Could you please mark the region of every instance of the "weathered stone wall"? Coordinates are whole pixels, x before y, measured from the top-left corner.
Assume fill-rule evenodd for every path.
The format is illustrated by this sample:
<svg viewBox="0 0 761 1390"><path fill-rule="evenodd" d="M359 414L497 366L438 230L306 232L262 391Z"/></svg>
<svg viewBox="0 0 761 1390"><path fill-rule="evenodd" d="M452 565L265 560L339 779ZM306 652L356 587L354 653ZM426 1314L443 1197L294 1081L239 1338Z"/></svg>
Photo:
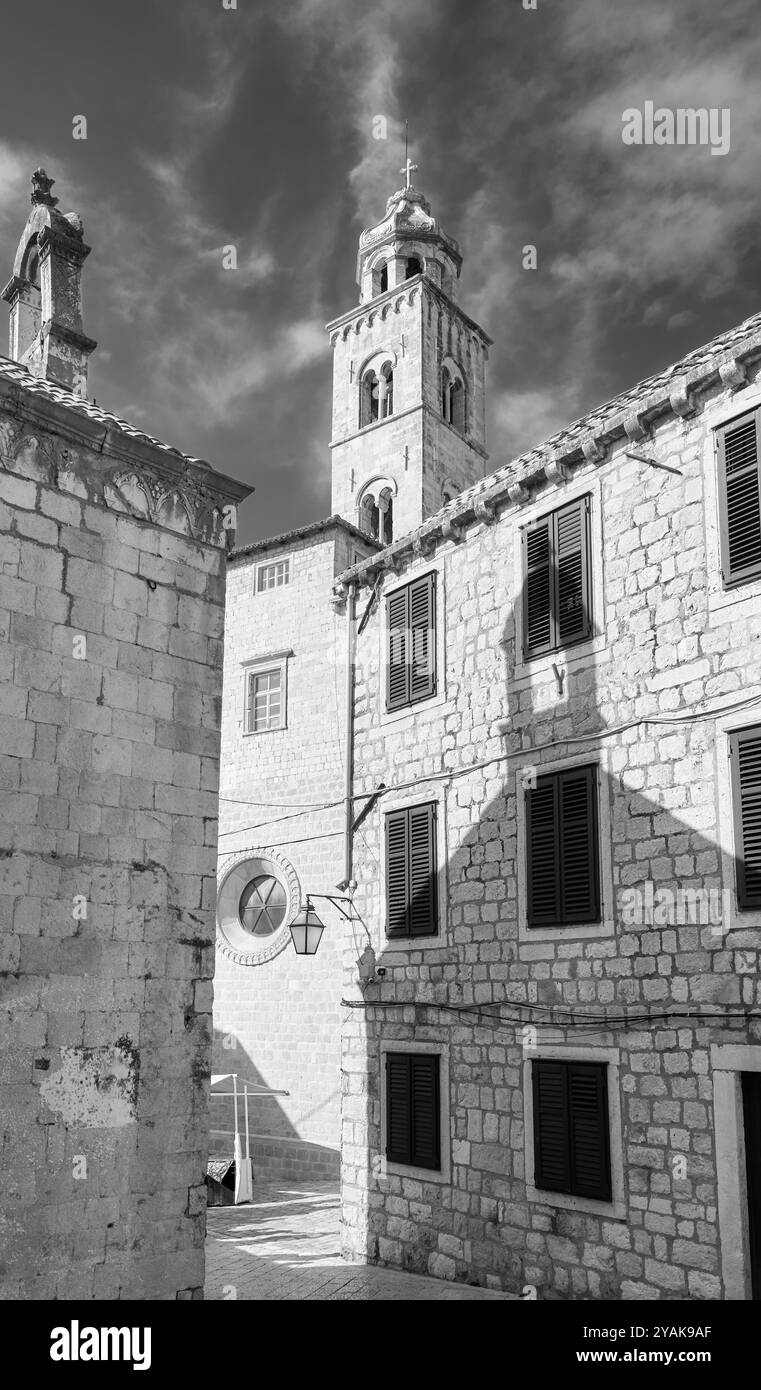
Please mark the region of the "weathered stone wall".
<svg viewBox="0 0 761 1390"><path fill-rule="evenodd" d="M106 431L89 403L74 411L66 394L36 386L32 394L4 382L0 422L0 779L0 914L3 920L0 980L2 1159L2 1296L8 1298L167 1298L200 1296L202 1289L211 1025L225 549L222 530L201 540L172 528L175 517L189 532L193 467L177 455L165 459L145 437L137 444L109 417ZM231 500L248 491L197 467L207 504L219 480ZM170 472L177 485L172 502L154 519ZM140 495L143 516L130 516L129 494Z"/></svg>
<svg viewBox="0 0 761 1390"><path fill-rule="evenodd" d="M336 574L373 547L336 524L306 537L255 549L232 560L229 573L225 647L219 869L221 881L232 864L271 854L270 869L290 887L290 916L310 893L335 894L344 872L344 798L346 633L344 620L331 609L330 594ZM255 1172L269 1176L319 1178L337 1176L340 1129L340 1071L342 920L339 909L317 897L313 902L326 927L316 956L299 957L293 949L287 921L258 957L219 944L215 988L215 1072L238 1072L240 1081L288 1092L250 1102L251 1151ZM253 734L244 733L246 661L287 650L287 727ZM291 583L264 593L255 592L257 565L285 557L291 560ZM213 1143L218 1153L231 1152L232 1100L212 1101Z"/></svg>
<svg viewBox="0 0 761 1390"><path fill-rule="evenodd" d="M694 718L761 693L761 583L723 591L719 562L712 423L761 400L756 380L734 395L722 384L662 415L637 450L682 474L631 459L626 438L521 504L504 503L494 523L469 523L466 539L411 558L383 578L383 589L437 567L445 690L427 704L389 721L383 712L382 601L359 641L356 704L356 791L407 783L397 795L410 803L439 798L440 860L446 911L438 940L413 949L391 948L384 935L382 798L354 844L357 902L372 930L384 978L358 993L344 1037L343 1212L346 1251L352 1256L516 1290L533 1284L541 1297L644 1298L742 1298L728 1282L734 1227L727 1163L737 1162L737 1111L719 1112L715 1098L736 1089L738 1069L759 1068L761 1024L742 1011L760 1009L758 913L736 914L727 785L726 721L720 713ZM567 759L599 763L603 920L598 928L527 931L522 877L521 776L527 767L542 771ZM555 1047L561 1056L598 1057L616 1069L612 1117L614 1202L599 1210L527 1191L525 1102L530 1060ZM582 648L524 664L515 622L521 602L520 526L585 491L593 498L594 638ZM381 1152L381 1041L439 1043L450 1072L450 1176L438 1182L389 1173ZM671 916L638 924L627 917L626 892L648 892L725 891L718 923ZM757 707L733 716L735 726L761 723ZM346 991L355 980L354 953L346 949ZM693 1015L674 1021L657 1015L678 1005ZM562 1004L575 1012L575 1027L569 1017L548 1012ZM594 1023L582 1027L582 1010L593 1011ZM559 692L553 661L565 679Z"/></svg>

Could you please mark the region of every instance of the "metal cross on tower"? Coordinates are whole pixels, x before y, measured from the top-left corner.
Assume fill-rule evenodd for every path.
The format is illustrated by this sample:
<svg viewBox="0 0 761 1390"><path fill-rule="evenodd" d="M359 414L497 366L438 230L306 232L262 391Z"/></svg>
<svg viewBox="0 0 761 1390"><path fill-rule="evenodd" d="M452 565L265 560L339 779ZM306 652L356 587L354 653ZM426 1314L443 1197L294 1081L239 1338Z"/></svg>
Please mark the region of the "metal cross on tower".
<svg viewBox="0 0 761 1390"><path fill-rule="evenodd" d="M406 182L405 186L408 190L411 186L411 173L417 171L418 166L412 163L409 157L408 150L408 124L405 120L405 166L399 171L406 175Z"/></svg>

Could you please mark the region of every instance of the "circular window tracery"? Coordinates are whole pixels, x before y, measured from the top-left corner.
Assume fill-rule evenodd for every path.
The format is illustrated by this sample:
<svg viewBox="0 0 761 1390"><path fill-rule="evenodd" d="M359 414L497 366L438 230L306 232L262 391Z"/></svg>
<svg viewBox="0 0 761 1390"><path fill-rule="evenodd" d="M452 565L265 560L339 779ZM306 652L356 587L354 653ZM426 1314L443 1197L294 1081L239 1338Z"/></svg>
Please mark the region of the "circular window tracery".
<svg viewBox="0 0 761 1390"><path fill-rule="evenodd" d="M218 885L217 914L217 937L219 948L224 954L242 964L259 964L276 956L290 941L289 925L299 908L301 899L299 882L292 865L275 851L263 850L243 853L228 861L221 872Z"/></svg>
<svg viewBox="0 0 761 1390"><path fill-rule="evenodd" d="M281 883L273 875L260 875L249 882L241 895L239 906L239 919L243 928L254 936L265 937L272 935L282 925L286 911L286 893Z"/></svg>

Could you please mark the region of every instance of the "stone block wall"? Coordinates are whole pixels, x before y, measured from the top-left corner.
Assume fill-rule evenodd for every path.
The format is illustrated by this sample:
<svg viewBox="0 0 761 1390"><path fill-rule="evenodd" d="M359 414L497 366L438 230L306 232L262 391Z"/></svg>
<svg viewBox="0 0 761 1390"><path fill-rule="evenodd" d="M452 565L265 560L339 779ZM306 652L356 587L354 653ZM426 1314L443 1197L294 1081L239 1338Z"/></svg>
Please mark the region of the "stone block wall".
<svg viewBox="0 0 761 1390"><path fill-rule="evenodd" d="M660 414L637 449L626 438L575 463L567 482L548 482L468 526L466 540L420 548L383 577L382 592L435 567L442 634L438 696L391 720L384 714L382 600L357 644L355 790L389 787L354 843L357 902L371 928L383 976L360 994L348 950L344 990L354 990L343 1050L343 1221L348 1256L553 1298L749 1298L738 1073L761 1068L759 913L737 914L727 761L727 732L761 720L751 701L761 693L761 583L723 587L718 540L713 426L761 400L753 370L739 393L720 383ZM521 778L572 761L598 765L603 912L600 926L533 931L526 927ZM596 1205L530 1189L527 1168L533 1141L527 1122L531 1061L540 1055L604 1060L610 1068L613 1202ZM593 637L581 647L526 663L522 657L520 534L526 522L585 492L592 498ZM382 1043L435 1045L448 1065L449 1126L443 1137L449 1168L437 1178L388 1171L381 1147ZM438 938L420 945L385 940L383 813L393 804L437 799L443 918Z"/></svg>
<svg viewBox="0 0 761 1390"><path fill-rule="evenodd" d="M225 547L222 530L199 539L191 532L189 508L182 503L185 535L155 517L145 489L141 516L133 515L125 491L174 471L178 499L191 482L192 465L158 456L158 446L137 446L112 423L98 452L86 441L94 422L61 391L50 400L41 386L33 396L0 401L0 910L2 929L0 968L0 1053L2 1297L9 1298L181 1298L202 1296L212 992ZM222 479L222 496L238 500L248 490ZM203 486L214 494L218 481L206 469ZM130 471L128 456L136 447L141 456Z"/></svg>

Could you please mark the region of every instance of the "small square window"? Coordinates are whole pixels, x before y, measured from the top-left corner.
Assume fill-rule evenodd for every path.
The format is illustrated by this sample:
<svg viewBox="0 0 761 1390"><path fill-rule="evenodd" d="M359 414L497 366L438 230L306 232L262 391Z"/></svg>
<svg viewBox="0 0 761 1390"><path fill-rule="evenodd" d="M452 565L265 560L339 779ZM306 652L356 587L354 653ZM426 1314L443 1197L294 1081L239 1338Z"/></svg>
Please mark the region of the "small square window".
<svg viewBox="0 0 761 1390"><path fill-rule="evenodd" d="M256 583L256 593L262 593L287 585L290 581L290 559L285 559L258 565Z"/></svg>

